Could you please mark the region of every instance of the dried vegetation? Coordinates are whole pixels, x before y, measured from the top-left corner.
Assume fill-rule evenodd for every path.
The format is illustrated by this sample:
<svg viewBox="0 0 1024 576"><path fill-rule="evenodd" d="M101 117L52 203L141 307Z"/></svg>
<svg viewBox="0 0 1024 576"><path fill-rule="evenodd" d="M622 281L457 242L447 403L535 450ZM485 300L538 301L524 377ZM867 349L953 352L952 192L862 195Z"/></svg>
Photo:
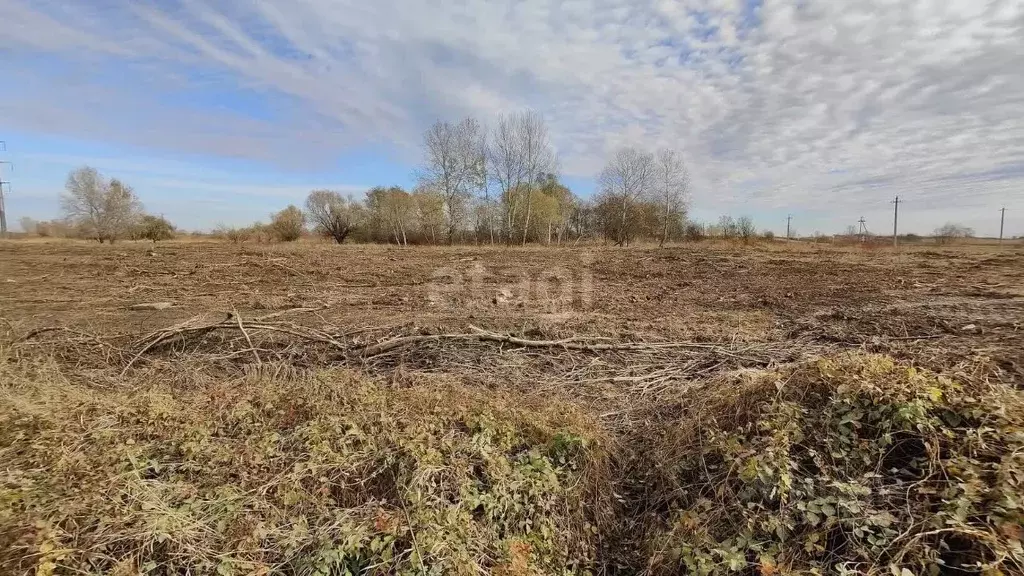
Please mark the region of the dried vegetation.
<svg viewBox="0 0 1024 576"><path fill-rule="evenodd" d="M0 574L759 574L1007 574L1024 572L1024 427L1021 253L915 252L896 260L879 253L716 249L596 250L588 258L564 250L327 248L312 246L249 250L217 244L170 243L157 256L75 244L0 245L5 260L0 390ZM462 277L459 290L438 290L436 269L449 285ZM139 310L133 304L172 301L170 308Z"/></svg>

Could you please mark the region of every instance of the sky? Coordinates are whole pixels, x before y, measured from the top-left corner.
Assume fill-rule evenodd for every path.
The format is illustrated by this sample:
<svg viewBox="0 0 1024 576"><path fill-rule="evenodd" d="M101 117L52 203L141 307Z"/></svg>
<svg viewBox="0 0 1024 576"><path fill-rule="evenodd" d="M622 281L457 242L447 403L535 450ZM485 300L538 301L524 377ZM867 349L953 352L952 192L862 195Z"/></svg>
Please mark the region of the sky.
<svg viewBox="0 0 1024 576"><path fill-rule="evenodd" d="M949 220L971 226L981 235L998 235L1000 207L1006 207L1006 235L1024 235L1024 0L467 0L0 0L0 139L7 142L0 174L12 183L7 199L8 217L55 218L67 172L85 164L132 184L149 212L163 214L186 230L250 223L323 187L359 195L374 184L412 186L422 154L422 134L433 122L474 116L487 126L501 114L530 109L544 115L559 158L562 179L579 195L593 195L602 165L621 146L676 148L685 156L692 177L691 214L698 219L749 215L759 227L784 233L787 214L800 234L840 232L863 216L872 232L892 231L892 199L899 194L901 231L927 233Z"/></svg>

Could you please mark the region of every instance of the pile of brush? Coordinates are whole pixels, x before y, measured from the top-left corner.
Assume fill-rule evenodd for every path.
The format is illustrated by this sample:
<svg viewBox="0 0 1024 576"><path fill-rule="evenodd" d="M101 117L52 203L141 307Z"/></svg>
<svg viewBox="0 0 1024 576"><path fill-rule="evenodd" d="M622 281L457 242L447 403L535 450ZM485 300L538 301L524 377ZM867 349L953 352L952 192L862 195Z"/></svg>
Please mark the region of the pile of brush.
<svg viewBox="0 0 1024 576"><path fill-rule="evenodd" d="M344 367L334 362L287 371L252 332L266 327L234 319L157 333L147 345L130 355L105 342L106 362L75 362L75 349L96 351L95 340L75 333L48 355L40 340L0 346L0 573L7 574L535 574L641 573L652 574L896 574L1024 573L1024 392L999 381L983 363L948 378L878 354L842 353L766 369L769 347L755 366L714 373L665 370L673 358L707 354L741 363L751 351L710 346L527 340L488 333L404 336L374 344L376 357L399 350L407 357L390 376L358 369L367 345ZM437 346L559 351L591 366L612 355L657 358L658 382L637 393L635 377L616 379L619 410L600 413L560 392L527 397L516 393L525 383L543 390L575 381L551 362L549 381L509 382L506 388L476 384L464 373L401 371L408 357ZM234 358L251 357L254 368L234 373L196 370L208 355L188 356L206 341L180 338L235 327L243 346ZM170 339L180 349L172 361L139 361ZM321 332L265 330L323 344Z"/></svg>

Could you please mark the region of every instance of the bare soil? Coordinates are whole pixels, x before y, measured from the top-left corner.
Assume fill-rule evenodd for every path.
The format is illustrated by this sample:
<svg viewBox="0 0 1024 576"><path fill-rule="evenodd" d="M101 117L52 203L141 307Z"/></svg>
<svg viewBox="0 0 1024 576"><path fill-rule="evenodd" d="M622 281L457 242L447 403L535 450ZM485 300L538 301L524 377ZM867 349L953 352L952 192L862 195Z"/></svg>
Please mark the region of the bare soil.
<svg viewBox="0 0 1024 576"><path fill-rule="evenodd" d="M443 342L418 342L415 355L401 347L386 358L362 359L361 368L377 373L451 374L466 382L561 395L567 382L578 384L569 395L575 400L618 397L622 387L655 379L659 387L674 386L736 368L761 367L844 348L865 348L947 370L973 357L987 356L1019 383L1024 377L1024 251L1019 247L960 247L955 249L865 250L778 243L752 246L690 245L665 248L431 247L336 246L316 243L234 245L220 242L120 243L112 246L78 242L23 242L0 242L0 312L16 339L45 328L60 327L94 339L116 341L122 354L104 358L120 368L138 352L142 339L155 331L199 318L280 318L361 347L399 336L468 333L472 328L540 340L595 338L618 342L687 342L721 347L706 353L656 354L656 360L623 353L597 355L567 349L560 354L537 354L503 345L458 346L458 353ZM228 354L233 364L257 362L258 354ZM163 310L136 310L133 305L159 302L174 303ZM327 354L315 362L342 362ZM294 354L277 357L299 364ZM238 350L238 334L227 350Z"/></svg>

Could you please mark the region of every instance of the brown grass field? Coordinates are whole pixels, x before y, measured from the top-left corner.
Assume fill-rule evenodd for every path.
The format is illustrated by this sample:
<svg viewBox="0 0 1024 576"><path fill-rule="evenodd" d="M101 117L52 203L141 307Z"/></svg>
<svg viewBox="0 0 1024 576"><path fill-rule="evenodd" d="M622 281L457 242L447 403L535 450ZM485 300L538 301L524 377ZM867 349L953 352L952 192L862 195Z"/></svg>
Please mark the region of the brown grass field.
<svg viewBox="0 0 1024 576"><path fill-rule="evenodd" d="M882 406L894 393L937 403L935 390L981 389L962 400L1016 406L1024 380L1024 247L1011 245L860 249L802 244L552 248L335 246L312 242L237 245L212 241L114 244L0 240L0 469L0 572L13 574L678 573L794 573L820 566L887 575L895 565L919 574L953 565L1011 573L1020 569L1021 511L972 512L936 526L935 490L910 497L929 478L954 476L943 441L966 445L960 436L908 428L878 436L889 446L921 431L900 466L889 466L894 448L883 449L864 473L914 469L913 478L858 480L874 486L872 506L894 508L895 524L856 525L834 510L861 511L824 488L805 494L824 521L800 506L794 526L767 526L796 497L768 491L755 507L739 482L778 482L777 465L751 460L774 451L756 431L789 401L804 407L804 425L853 388ZM990 442L964 459L1017 463L1008 490L1024 489L1019 411L1005 424L972 424L979 430L1006 425L1005 444ZM738 431L751 434L725 444L748 448L693 460L686 447ZM791 472L842 480L833 447L830 464L790 464ZM762 537L743 540L723 532L725 519ZM894 486L907 489L898 503L877 501ZM994 479L978 502L993 502ZM170 302L166 309L134 309L154 302ZM739 519L724 511L763 510ZM1005 477L995 468L971 478Z"/></svg>

